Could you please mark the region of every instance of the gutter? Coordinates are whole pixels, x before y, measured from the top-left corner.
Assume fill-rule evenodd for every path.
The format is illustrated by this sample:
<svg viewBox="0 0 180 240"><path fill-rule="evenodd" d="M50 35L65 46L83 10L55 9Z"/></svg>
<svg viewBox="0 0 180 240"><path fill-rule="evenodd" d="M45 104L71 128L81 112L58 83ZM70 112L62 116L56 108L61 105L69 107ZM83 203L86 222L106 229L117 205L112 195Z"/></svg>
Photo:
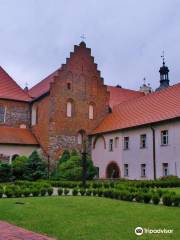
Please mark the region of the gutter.
<svg viewBox="0 0 180 240"><path fill-rule="evenodd" d="M155 140L155 130L152 126L150 127L152 131L152 135L153 139L152 138L153 142L153 168L154 180L156 180L156 155Z"/></svg>

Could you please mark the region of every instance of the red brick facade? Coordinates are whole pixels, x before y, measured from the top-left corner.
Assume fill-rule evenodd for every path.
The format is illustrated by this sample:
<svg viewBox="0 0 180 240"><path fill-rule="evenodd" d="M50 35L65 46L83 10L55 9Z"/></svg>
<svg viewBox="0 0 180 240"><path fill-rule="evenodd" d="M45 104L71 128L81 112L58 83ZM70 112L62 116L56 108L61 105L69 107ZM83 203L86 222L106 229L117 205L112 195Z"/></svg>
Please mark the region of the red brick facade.
<svg viewBox="0 0 180 240"><path fill-rule="evenodd" d="M91 133L104 118L108 112L109 104L109 93L100 75L100 73L97 69L97 64L94 63L94 59L91 55L90 49L86 48L85 43L81 43L80 46L75 46L74 51L70 56L62 67L57 73L50 85L50 93L42 99L35 102L34 104L37 108L38 117L37 121L37 125L33 127L34 132L43 147L53 160L58 157L58 153L63 149L68 148L79 148L78 139L78 133L83 130L87 135ZM67 103L69 100L72 104L72 117L67 117ZM94 115L93 119L89 119L89 107L90 103L93 107L94 111Z"/></svg>

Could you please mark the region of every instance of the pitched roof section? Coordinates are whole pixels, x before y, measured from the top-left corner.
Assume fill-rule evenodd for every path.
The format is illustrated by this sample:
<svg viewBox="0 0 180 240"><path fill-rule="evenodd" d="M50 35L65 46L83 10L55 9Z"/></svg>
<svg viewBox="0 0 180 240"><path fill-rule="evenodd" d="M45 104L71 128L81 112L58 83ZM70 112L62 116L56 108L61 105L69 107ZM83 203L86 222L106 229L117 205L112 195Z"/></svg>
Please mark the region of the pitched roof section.
<svg viewBox="0 0 180 240"><path fill-rule="evenodd" d="M0 144L13 144L30 145L39 145L36 139L29 129L16 128L6 127L0 127Z"/></svg>
<svg viewBox="0 0 180 240"><path fill-rule="evenodd" d="M53 81L54 77L58 74L58 70L60 69L58 69L55 71L47 77L31 88L28 93L29 93L30 96L34 98L37 98L48 92L50 89L50 83Z"/></svg>
<svg viewBox="0 0 180 240"><path fill-rule="evenodd" d="M122 103L114 107L112 113L108 115L94 131L93 134L97 133L110 132L115 130L128 128L158 122L175 118L180 117L180 84L176 84L176 85L160 91L135 99Z"/></svg>
<svg viewBox="0 0 180 240"><path fill-rule="evenodd" d="M31 99L26 92L24 92L21 88L8 74L0 65L0 98L7 99L15 100L20 101L30 101Z"/></svg>
<svg viewBox="0 0 180 240"><path fill-rule="evenodd" d="M119 87L107 86L108 88L109 93L110 91L110 103L109 101L110 107L114 107L114 106L126 101L140 97L144 96L144 93L139 91L136 91L132 90Z"/></svg>

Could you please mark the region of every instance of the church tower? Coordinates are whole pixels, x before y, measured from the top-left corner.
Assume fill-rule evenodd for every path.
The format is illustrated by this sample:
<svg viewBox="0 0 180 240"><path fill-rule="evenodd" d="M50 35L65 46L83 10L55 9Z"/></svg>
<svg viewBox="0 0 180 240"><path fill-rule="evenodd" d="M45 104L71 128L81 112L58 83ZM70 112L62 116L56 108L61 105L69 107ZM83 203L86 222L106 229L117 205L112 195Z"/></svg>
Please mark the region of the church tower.
<svg viewBox="0 0 180 240"><path fill-rule="evenodd" d="M159 70L160 76L160 86L155 90L158 91L159 91L165 88L169 87L169 75L168 77L169 70L167 66L166 67L165 62L164 53L163 56L161 56L163 60L163 66L159 68L161 69Z"/></svg>

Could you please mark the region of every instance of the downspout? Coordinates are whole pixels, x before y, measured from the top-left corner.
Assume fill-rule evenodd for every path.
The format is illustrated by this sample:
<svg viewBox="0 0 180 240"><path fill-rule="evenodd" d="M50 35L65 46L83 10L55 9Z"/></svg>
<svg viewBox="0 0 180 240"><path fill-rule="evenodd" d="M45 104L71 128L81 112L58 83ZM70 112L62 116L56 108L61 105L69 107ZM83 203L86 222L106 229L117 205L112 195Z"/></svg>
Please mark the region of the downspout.
<svg viewBox="0 0 180 240"><path fill-rule="evenodd" d="M154 180L156 180L156 155L155 140L155 130L152 126L150 127L152 131L153 143L153 168Z"/></svg>

